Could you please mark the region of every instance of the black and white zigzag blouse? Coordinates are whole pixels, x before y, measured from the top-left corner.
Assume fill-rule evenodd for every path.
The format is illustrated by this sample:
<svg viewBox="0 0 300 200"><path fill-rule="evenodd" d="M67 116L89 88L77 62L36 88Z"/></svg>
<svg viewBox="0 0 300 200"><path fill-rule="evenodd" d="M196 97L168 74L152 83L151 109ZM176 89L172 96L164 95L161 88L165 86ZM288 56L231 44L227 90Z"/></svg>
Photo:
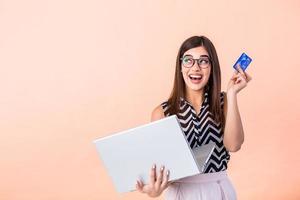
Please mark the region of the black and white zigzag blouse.
<svg viewBox="0 0 300 200"><path fill-rule="evenodd" d="M204 145L212 142L216 144L216 148L214 150L208 163L204 173L209 173L222 171L227 169L227 164L230 158L229 152L226 149L223 143L223 134L221 124L214 121L212 115L209 111L208 93L206 91L204 95L204 100L201 107L199 114L197 115L195 110L189 102L182 98L180 104L180 111L177 116L180 122L181 126L190 145L192 149L198 146ZM164 111L165 116L169 116L170 114L168 111L169 106L166 100L161 105ZM224 101L224 92L221 92L220 96L221 100L221 108L223 111Z"/></svg>

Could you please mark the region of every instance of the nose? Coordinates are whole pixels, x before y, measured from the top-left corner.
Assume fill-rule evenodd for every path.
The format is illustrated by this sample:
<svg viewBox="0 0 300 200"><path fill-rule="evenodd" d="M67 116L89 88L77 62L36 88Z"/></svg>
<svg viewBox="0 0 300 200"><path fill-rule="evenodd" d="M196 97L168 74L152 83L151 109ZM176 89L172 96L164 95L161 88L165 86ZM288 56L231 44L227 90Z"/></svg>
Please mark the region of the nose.
<svg viewBox="0 0 300 200"><path fill-rule="evenodd" d="M199 70L200 72L201 68L196 60L191 68L192 69L196 71Z"/></svg>

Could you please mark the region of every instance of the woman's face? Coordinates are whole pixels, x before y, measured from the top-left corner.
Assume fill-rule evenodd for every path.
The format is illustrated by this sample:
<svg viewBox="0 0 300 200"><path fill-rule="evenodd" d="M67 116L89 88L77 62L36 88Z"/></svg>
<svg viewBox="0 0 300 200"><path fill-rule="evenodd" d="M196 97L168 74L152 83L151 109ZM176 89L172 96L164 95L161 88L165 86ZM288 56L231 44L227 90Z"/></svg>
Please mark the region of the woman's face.
<svg viewBox="0 0 300 200"><path fill-rule="evenodd" d="M183 59L181 62L181 69L183 77L184 80L186 85L186 89L190 89L196 91L204 89L204 87L207 83L209 79L211 70L211 64L209 60L209 55L206 50L203 46L199 46L201 47L197 47L190 49L183 54ZM199 60L194 60L193 62L193 59L201 59Z"/></svg>

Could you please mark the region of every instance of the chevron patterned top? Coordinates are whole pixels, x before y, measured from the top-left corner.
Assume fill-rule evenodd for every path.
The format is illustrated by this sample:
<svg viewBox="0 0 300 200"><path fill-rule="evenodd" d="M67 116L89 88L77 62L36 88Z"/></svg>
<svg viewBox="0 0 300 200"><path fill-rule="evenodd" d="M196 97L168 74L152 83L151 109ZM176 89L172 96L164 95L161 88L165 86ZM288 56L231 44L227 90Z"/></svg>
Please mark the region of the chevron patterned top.
<svg viewBox="0 0 300 200"><path fill-rule="evenodd" d="M204 95L204 100L201 106L199 114L197 115L195 110L189 102L183 98L181 98L180 105L180 111L177 115L180 122L181 126L190 145L192 149L198 146L204 145L210 143L215 143L216 147L213 152L209 161L208 162L204 173L210 173L222 171L227 169L227 164L230 158L229 152L226 149L223 143L223 132L220 123L216 123L213 119L213 115L209 111L208 93L206 91ZM164 111L165 116L169 116L171 114L168 112L169 106L166 100L161 105ZM224 101L224 97L225 93L221 91L220 96L221 104L221 108L223 111Z"/></svg>

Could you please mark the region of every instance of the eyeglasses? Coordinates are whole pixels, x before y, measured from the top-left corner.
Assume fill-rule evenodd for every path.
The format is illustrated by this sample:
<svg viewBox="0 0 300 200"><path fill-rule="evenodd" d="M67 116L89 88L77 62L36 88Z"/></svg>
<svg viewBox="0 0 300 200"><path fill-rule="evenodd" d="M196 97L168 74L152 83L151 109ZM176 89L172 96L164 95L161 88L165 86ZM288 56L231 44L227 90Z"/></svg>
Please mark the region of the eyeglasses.
<svg viewBox="0 0 300 200"><path fill-rule="evenodd" d="M198 66L202 69L208 68L209 67L211 62L210 63L210 58L207 56L200 56L200 58L198 59L194 59L192 56L188 55L186 56L185 56L179 59L182 61L182 65L185 67L189 68L194 67L192 66L196 63L194 62L197 61Z"/></svg>

